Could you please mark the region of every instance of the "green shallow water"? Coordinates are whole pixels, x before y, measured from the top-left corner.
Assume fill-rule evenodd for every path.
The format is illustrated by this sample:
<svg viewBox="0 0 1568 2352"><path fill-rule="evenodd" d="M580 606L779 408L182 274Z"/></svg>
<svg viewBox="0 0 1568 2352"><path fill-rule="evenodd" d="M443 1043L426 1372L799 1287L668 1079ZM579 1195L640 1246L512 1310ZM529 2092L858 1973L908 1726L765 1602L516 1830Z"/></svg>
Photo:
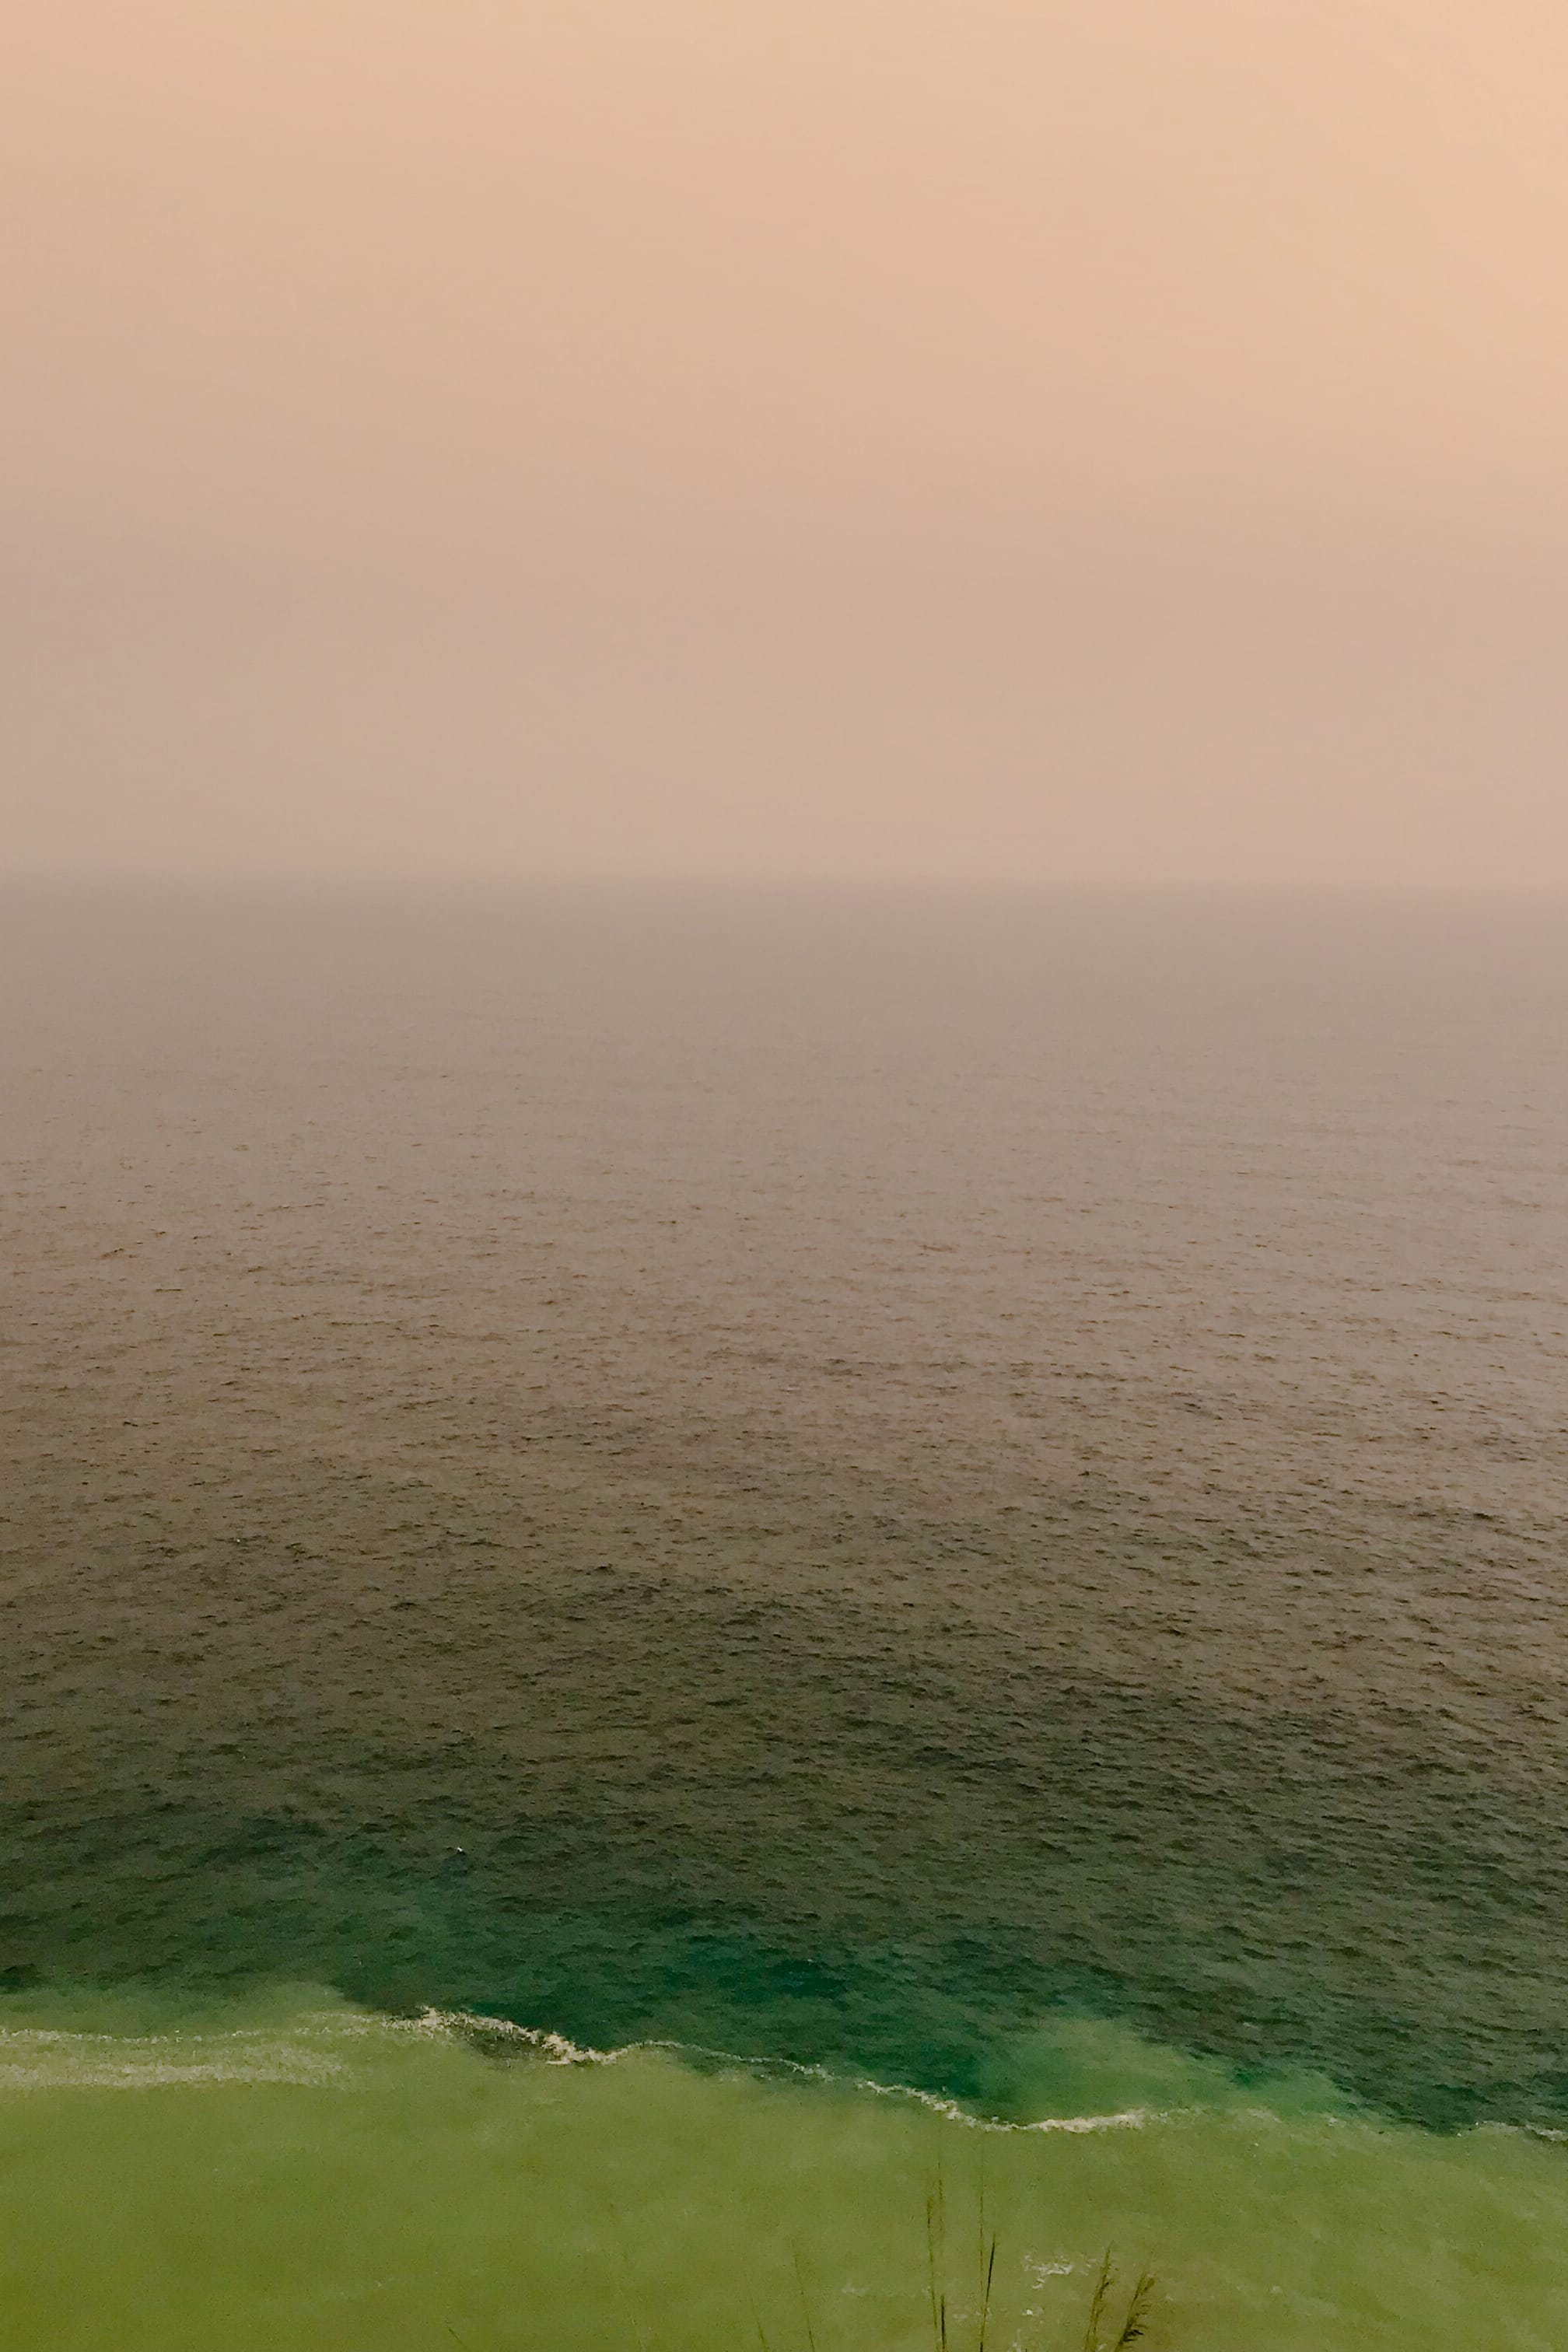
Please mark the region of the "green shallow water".
<svg viewBox="0 0 1568 2352"><path fill-rule="evenodd" d="M0 2042L0 2269L8 2340L37 2352L157 2352L220 2346L240 2352L412 2352L459 2343L477 2352L524 2346L662 2352L756 2344L758 2320L773 2352L808 2352L795 2255L818 2352L931 2343L925 2202L941 2182L950 2342L974 2341L983 2229L998 2242L990 2340L1002 2347L1077 2347L1101 2248L1158 2273L1156 2343L1202 2352L1342 2352L1559 2347L1568 2335L1568 2149L1500 2127L1439 2137L1349 2113L1311 2079L1247 2084L1103 2023L1060 2024L1012 2047L994 2089L1016 2120L984 2126L911 2097L645 2047L595 2060L434 2017L391 2022L310 1993L272 1992L198 2018L121 2000L10 2000Z"/></svg>

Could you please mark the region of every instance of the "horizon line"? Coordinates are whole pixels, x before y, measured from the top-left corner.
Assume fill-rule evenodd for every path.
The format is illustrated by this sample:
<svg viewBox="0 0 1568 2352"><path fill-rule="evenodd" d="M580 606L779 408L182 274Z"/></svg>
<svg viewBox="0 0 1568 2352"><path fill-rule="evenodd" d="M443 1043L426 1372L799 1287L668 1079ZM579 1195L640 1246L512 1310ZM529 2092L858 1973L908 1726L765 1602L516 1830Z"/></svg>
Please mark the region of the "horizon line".
<svg viewBox="0 0 1568 2352"><path fill-rule="evenodd" d="M564 868L552 869L285 867L101 866L97 865L0 866L0 889L57 887L216 889L347 889L391 892L455 890L497 895L514 890L616 893L861 892L870 894L1111 895L1300 897L1394 897L1409 898L1568 898L1568 876L1540 878L1284 876L1151 876L898 873L863 869L779 872Z"/></svg>

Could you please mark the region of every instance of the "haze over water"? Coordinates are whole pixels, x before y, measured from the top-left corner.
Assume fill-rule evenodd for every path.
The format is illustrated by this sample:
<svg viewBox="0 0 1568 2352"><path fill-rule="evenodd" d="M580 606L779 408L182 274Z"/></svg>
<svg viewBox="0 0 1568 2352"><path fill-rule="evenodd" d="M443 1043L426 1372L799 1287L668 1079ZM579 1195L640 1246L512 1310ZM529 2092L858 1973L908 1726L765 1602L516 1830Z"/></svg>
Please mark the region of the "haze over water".
<svg viewBox="0 0 1568 2352"><path fill-rule="evenodd" d="M1081 2344L1101 2251L1157 2269L1164 2352L1560 2352L1568 2340L1563 1647L1568 359L1562 0L53 0L19 10L0 84L0 2339L42 2352L1047 2352Z"/></svg>
<svg viewBox="0 0 1568 2352"><path fill-rule="evenodd" d="M13 2281L42 2343L205 2341L205 2293L246 2341L363 2346L430 2340L418 2294L394 2323L305 2217L353 2173L367 2215L407 2161L469 2222L405 2255L453 2326L507 2341L509 2161L571 2116L581 2212L652 2163L699 2234L720 2188L831 2234L857 2209L889 2280L931 2150L874 2095L645 2060L546 2074L354 2018L479 2011L603 2051L653 2038L921 2089L1007 2122L1131 2114L1116 2130L997 2140L1022 2212L1046 2164L1076 2276L1107 2236L1158 2255L1201 2343L1414 2344L1457 2294L1479 2346L1505 2294L1522 2344L1560 2340L1565 2196L1554 2134L1565 2127L1562 1518L1568 919L1550 901L948 893L100 890L13 888L5 913L5 1908L16 2176L38 2190ZM59 2270L47 2217L84 2161L127 2198L131 2130L150 2179L193 2196L216 2132L247 2213L224 2252L182 2266L185 2333L121 2320L157 2248ZM690 2340L724 2339L728 2223L687 2278ZM296 2216L290 2305L247 2243ZM105 2085L153 2073L132 2126ZM156 2029L174 2041L99 2046L68 2034ZM565 2294L556 2333L601 2325ZM405 2137L363 2137L365 2099Z"/></svg>

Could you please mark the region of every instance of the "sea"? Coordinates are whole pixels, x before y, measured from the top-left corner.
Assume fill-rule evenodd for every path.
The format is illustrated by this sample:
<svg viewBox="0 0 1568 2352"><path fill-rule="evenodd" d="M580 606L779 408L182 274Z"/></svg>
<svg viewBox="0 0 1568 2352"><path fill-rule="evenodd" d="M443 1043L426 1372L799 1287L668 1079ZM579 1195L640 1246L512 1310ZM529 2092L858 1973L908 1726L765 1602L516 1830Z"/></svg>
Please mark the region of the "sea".
<svg viewBox="0 0 1568 2352"><path fill-rule="evenodd" d="M1151 2342L1176 2352L1562 2352L1568 2319L1568 904L1546 897L40 881L0 893L0 2339L22 2352L1078 2352L1107 2251L1106 2346L1148 2271Z"/></svg>

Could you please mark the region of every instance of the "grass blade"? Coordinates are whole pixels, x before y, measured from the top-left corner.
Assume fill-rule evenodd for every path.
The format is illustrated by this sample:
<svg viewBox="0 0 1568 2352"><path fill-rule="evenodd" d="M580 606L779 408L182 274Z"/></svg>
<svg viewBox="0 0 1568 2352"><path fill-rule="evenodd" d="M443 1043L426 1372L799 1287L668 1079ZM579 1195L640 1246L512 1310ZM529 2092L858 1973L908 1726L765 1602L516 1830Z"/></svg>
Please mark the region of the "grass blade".
<svg viewBox="0 0 1568 2352"><path fill-rule="evenodd" d="M1115 2339L1112 2352L1121 2352L1147 2336L1155 2281L1152 2273L1145 2273L1138 2276L1121 2330Z"/></svg>
<svg viewBox="0 0 1568 2352"><path fill-rule="evenodd" d="M816 2352L816 2348L801 2255L797 2245L793 2248L795 2273L802 2304L809 2352Z"/></svg>
<svg viewBox="0 0 1568 2352"><path fill-rule="evenodd" d="M978 2247L980 2269L984 2274L986 2265L986 2239L985 2218L986 2198L986 2143L984 2132L980 2138L978 2171Z"/></svg>
<svg viewBox="0 0 1568 2352"><path fill-rule="evenodd" d="M996 2252L996 2240L994 2234L991 2242L985 2266L978 2336L977 2352L985 2352L985 2346Z"/></svg>
<svg viewBox="0 0 1568 2352"><path fill-rule="evenodd" d="M1102 2352L1101 2329L1113 2278L1111 2251L1107 2248L1092 2294L1084 2340L1083 2352Z"/></svg>
<svg viewBox="0 0 1568 2352"><path fill-rule="evenodd" d="M942 2332L939 2319L937 2252L936 2248L936 2203L934 2195L927 2195L926 2209L929 2286L933 2352L940 2352Z"/></svg>

